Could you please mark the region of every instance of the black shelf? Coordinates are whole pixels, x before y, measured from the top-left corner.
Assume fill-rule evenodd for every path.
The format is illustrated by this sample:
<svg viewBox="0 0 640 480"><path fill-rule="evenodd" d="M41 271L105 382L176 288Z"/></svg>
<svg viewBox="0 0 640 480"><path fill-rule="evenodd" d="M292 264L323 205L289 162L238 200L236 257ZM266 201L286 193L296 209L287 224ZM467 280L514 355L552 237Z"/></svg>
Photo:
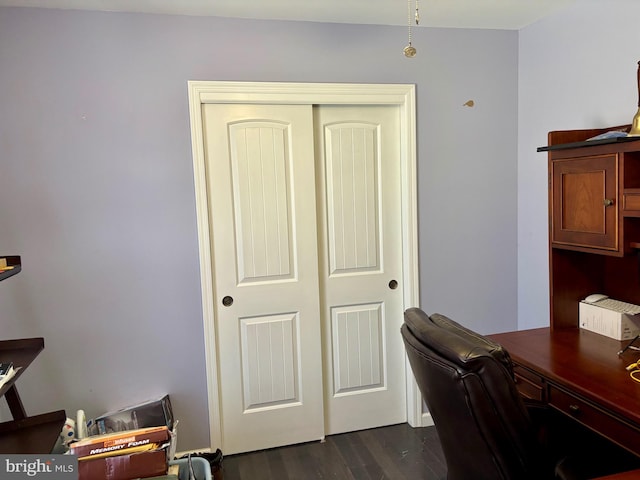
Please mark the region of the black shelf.
<svg viewBox="0 0 640 480"><path fill-rule="evenodd" d="M2 397L14 384L26 369L44 348L44 338L29 338L25 339L6 340L0 341L0 363L7 362L12 362L16 371L15 375L0 388L0 397ZM13 418L26 416L24 412L12 411Z"/></svg>
<svg viewBox="0 0 640 480"><path fill-rule="evenodd" d="M12 362L16 373L0 389L0 397L4 397L11 413L13 420L0 423L0 454L48 454L52 452L57 442L66 418L66 412L62 410L31 416L27 416L15 384L28 367L44 348L44 338L33 338L6 340L0 341L0 362ZM14 267L6 270L0 270L0 281L21 272L21 261L20 256L4 256L0 265Z"/></svg>
<svg viewBox="0 0 640 480"><path fill-rule="evenodd" d="M539 147L537 148L537 152L541 152L559 150L582 147L599 145L616 144L629 142L640 141L640 136L628 136L624 137L618 137L596 140L589 140L559 144Z"/></svg>
<svg viewBox="0 0 640 480"><path fill-rule="evenodd" d="M23 419L0 423L0 453L9 454L48 454L52 452L55 447L66 418L66 414L64 410L63 410L27 417Z"/></svg>
<svg viewBox="0 0 640 480"><path fill-rule="evenodd" d="M6 263L8 269L0 268L0 281L15 275L21 271L21 256L0 256L0 261L2 261L2 264Z"/></svg>
<svg viewBox="0 0 640 480"><path fill-rule="evenodd" d="M0 423L0 454L15 453L26 454L51 453L56 444L66 418L65 410L61 410L33 416L27 416L16 388L15 383L23 373L44 348L44 338L31 338L0 341L0 362L12 362L16 371L15 375L0 388L0 396L4 396L10 411L13 417L12 421Z"/></svg>

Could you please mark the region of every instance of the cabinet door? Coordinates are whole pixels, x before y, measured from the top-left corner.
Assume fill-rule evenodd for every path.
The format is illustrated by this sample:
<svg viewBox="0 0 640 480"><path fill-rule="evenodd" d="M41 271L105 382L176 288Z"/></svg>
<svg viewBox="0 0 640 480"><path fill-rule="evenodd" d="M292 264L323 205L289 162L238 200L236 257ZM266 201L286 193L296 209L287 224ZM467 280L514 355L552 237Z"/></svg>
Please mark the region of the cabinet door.
<svg viewBox="0 0 640 480"><path fill-rule="evenodd" d="M617 154L557 160L551 161L552 175L552 203L551 216L552 242L554 246L571 247L617 251L618 247L617 163Z"/></svg>

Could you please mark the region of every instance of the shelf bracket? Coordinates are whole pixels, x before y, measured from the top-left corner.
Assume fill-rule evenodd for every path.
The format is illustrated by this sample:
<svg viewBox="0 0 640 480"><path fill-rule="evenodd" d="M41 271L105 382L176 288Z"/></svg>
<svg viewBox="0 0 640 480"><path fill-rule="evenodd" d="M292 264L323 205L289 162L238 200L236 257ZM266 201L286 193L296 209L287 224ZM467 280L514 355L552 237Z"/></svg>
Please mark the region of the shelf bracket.
<svg viewBox="0 0 640 480"><path fill-rule="evenodd" d="M13 385L5 392L5 398L9 408L14 420L22 420L26 418L26 412L15 385Z"/></svg>

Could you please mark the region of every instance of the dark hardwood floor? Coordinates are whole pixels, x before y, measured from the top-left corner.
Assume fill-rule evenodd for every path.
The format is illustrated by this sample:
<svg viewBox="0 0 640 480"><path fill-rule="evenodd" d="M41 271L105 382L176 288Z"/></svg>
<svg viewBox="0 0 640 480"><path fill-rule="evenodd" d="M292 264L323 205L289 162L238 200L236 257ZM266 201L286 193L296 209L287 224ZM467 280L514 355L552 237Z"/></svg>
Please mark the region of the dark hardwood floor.
<svg viewBox="0 0 640 480"><path fill-rule="evenodd" d="M328 436L324 442L314 442L244 454L225 456L223 460L224 480L288 480L328 479L369 480L446 480L446 467L445 462L435 427L412 428L405 423L397 425L343 434Z"/></svg>

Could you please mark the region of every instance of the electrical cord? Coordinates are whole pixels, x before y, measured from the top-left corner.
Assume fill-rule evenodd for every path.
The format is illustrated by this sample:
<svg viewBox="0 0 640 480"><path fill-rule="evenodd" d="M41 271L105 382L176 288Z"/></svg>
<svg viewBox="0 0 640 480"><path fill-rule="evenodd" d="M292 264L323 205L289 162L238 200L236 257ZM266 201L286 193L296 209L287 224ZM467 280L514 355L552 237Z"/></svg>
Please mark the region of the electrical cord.
<svg viewBox="0 0 640 480"><path fill-rule="evenodd" d="M640 383L640 377L637 376L640 375L640 359L637 361L627 366L626 369L629 373L631 379L639 383Z"/></svg>

